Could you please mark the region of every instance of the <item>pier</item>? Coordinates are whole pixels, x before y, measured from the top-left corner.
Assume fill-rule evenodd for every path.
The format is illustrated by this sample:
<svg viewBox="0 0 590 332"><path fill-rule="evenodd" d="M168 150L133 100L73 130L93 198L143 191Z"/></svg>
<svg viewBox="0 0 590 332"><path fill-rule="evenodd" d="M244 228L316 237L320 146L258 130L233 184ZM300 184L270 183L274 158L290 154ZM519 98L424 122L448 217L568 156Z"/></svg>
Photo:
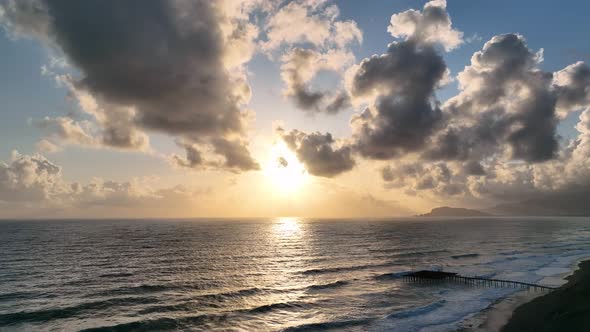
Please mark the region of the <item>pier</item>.
<svg viewBox="0 0 590 332"><path fill-rule="evenodd" d="M451 282L473 286L494 287L517 288L527 289L537 291L550 290L557 289L553 287L536 284L516 281L478 277L477 276L471 277L462 276L457 273L439 271L421 270L422 271L411 272L403 275L403 278L410 281L437 282Z"/></svg>

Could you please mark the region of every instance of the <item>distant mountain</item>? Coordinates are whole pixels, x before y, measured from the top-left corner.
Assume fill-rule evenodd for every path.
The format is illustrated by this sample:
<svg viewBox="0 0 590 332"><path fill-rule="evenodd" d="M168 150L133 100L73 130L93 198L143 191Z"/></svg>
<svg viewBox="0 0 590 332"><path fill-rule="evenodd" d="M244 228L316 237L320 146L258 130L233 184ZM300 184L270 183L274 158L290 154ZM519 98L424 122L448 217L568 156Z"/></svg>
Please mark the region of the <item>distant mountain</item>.
<svg viewBox="0 0 590 332"><path fill-rule="evenodd" d="M429 213L418 215L418 217L469 217L486 216L490 216L491 214L476 210L463 208L443 207L439 207L431 210Z"/></svg>
<svg viewBox="0 0 590 332"><path fill-rule="evenodd" d="M589 201L590 193L578 194L580 193L556 193L545 197L535 198L516 202L499 204L486 210L498 215L523 216L590 216L590 205Z"/></svg>

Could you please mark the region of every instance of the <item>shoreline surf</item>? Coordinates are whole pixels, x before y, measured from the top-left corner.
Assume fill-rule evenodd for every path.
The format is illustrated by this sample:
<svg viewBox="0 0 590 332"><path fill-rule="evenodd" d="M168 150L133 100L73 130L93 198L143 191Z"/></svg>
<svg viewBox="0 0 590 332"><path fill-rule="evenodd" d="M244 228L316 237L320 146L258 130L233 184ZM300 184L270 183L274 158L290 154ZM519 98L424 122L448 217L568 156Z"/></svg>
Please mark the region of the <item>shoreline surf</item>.
<svg viewBox="0 0 590 332"><path fill-rule="evenodd" d="M457 332L502 332L525 331L523 325L516 328L506 326L514 321L521 321L519 310L526 310L526 312L535 311L540 302L542 306L551 305L550 300L542 300L550 295L563 290L572 286L572 279L576 279L576 277L584 267L589 270L584 273L586 278L590 278L590 257L583 257L575 260L569 271L561 274L546 277L553 280L563 280L564 282L555 290L548 292L532 292L524 290L514 293L499 299L493 303L487 308L474 316L463 321ZM521 324L528 324L528 322L521 322ZM538 329L531 329L531 331L538 331ZM537 315L534 319L538 319Z"/></svg>

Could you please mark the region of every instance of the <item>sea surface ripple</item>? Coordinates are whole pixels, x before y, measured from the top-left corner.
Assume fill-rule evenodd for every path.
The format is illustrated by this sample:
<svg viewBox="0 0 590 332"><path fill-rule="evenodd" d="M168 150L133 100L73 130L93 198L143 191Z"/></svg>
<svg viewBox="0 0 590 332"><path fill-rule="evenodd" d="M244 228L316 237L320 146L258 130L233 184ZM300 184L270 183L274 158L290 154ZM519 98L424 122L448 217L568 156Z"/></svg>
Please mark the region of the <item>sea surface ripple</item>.
<svg viewBox="0 0 590 332"><path fill-rule="evenodd" d="M254 220L90 220L0 221L0 331L306 331L327 330L350 331L451 331L461 326L462 321L487 307L495 301L517 291L513 289L468 287L462 285L413 284L398 278L408 271L435 267L464 274L558 285L576 260L590 256L590 220L586 218L516 218L352 220L323 220L279 218Z"/></svg>

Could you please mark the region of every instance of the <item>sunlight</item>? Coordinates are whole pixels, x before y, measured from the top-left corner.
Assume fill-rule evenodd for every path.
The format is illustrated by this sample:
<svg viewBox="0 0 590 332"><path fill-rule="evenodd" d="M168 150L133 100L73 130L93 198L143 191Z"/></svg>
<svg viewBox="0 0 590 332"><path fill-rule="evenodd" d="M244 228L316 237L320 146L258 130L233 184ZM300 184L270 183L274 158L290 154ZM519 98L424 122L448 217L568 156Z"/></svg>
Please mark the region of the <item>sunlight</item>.
<svg viewBox="0 0 590 332"><path fill-rule="evenodd" d="M298 218L292 217L282 217L277 220L274 228L275 228L276 233L282 237L290 237L294 235L299 233L301 225Z"/></svg>
<svg viewBox="0 0 590 332"><path fill-rule="evenodd" d="M270 151L269 156L264 168L264 174L271 184L273 188L282 193L295 193L304 185L308 178L307 173L302 163L298 160L296 156L284 143L280 142L273 145Z"/></svg>

